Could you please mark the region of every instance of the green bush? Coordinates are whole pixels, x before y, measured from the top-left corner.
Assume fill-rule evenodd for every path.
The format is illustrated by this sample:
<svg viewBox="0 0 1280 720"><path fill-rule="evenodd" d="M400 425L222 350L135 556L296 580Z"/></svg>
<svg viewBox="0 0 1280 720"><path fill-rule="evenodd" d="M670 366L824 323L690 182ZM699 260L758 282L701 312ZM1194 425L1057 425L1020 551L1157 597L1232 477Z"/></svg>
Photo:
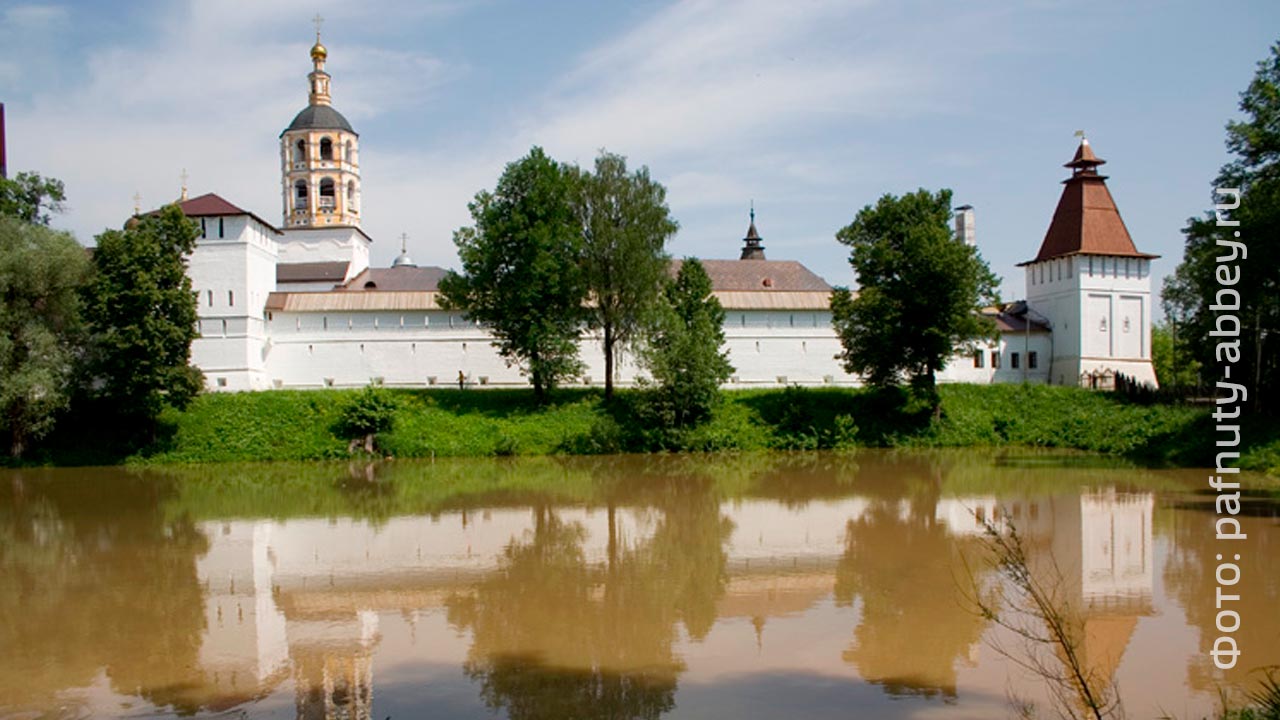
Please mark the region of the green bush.
<svg viewBox="0 0 1280 720"><path fill-rule="evenodd" d="M352 439L381 433L391 430L395 421L396 404L393 398L383 389L372 385L367 387L349 401L343 408L337 424L337 431L343 438Z"/></svg>

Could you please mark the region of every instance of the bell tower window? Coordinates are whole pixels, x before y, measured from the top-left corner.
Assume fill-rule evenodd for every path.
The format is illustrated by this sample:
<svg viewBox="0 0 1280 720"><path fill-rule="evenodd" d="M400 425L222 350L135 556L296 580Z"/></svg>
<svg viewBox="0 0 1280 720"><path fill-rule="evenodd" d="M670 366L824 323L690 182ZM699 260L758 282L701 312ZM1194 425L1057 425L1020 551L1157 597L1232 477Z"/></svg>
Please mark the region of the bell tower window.
<svg viewBox="0 0 1280 720"><path fill-rule="evenodd" d="M349 180L346 187L346 207L348 211L355 212L356 208L356 189L354 180Z"/></svg>
<svg viewBox="0 0 1280 720"><path fill-rule="evenodd" d="M351 140L346 140L344 147L344 151L343 160L349 164L355 164L354 146Z"/></svg>
<svg viewBox="0 0 1280 720"><path fill-rule="evenodd" d="M298 163L305 163L306 159L306 141L300 138L296 143L294 149L294 161Z"/></svg>
<svg viewBox="0 0 1280 720"><path fill-rule="evenodd" d="M295 184L294 189L294 196L295 200L294 205L295 209L300 210L304 210L307 208L308 190L306 181L302 180L298 180Z"/></svg>
<svg viewBox="0 0 1280 720"><path fill-rule="evenodd" d="M333 143L331 139L326 137L321 140L320 145L320 159L323 160L329 161L333 160Z"/></svg>
<svg viewBox="0 0 1280 720"><path fill-rule="evenodd" d="M321 209L331 209L335 207L336 203L335 185L333 180L329 178L325 178L320 182L319 205Z"/></svg>

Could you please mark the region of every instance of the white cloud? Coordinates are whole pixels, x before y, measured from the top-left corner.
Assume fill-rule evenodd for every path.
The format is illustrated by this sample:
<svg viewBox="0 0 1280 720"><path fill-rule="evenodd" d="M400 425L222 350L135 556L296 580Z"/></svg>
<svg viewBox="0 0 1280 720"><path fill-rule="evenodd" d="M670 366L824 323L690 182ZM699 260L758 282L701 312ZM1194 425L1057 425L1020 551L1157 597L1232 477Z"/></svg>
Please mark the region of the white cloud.
<svg viewBox="0 0 1280 720"><path fill-rule="evenodd" d="M449 3L382 6L375 23L364 8L321 1L336 106L361 130L365 229L375 238L375 262L389 262L399 244L392 240L407 231L411 252L420 263L455 265L451 231L469 222L466 204L480 187L492 187L504 164L540 143L558 159L590 164L601 148L625 154L667 185L669 201L685 229L680 252L723 257L744 227L747 201L767 209L770 223L805 217L815 198L829 198L856 174L861 124L937 111L939 87L923 61L904 53L892 54L868 39L876 34L862 27L874 5L848 2L778 2L709 0L672 4L615 37L606 37L580 55L566 73L514 95L501 115L447 137L412 134L423 109L439 92L468 92L462 80L474 75L468 66L378 41L380 23L389 32L426 14L435 22L458 9ZM135 43L101 47L86 65L83 86L44 92L11 113L12 137L33 138L40 148L38 161L28 165L67 182L72 210L70 218L83 241L105 226L118 226L139 191L147 207L172 199L186 167L192 193L215 191L271 220L279 216L278 133L306 101L307 49L312 41L305 22L316 11L316 3L262 3L248 0L170 6ZM712 239L707 216L743 218L742 227L721 228ZM367 130L387 118L396 123L398 138ZM345 36L359 22L360 40ZM778 236L775 247L786 248L793 241Z"/></svg>
<svg viewBox="0 0 1280 720"><path fill-rule="evenodd" d="M65 217L83 243L105 227L117 227L133 208L133 194L140 193L147 208L176 198L182 169L188 170L192 194L213 191L269 219L279 216L278 133L306 103L309 37L302 31L290 42L281 42L260 24L269 21L264 3L245 3L244 14L230 7L199 2L157 18L158 30L140 35L135 43L98 46L79 71L83 80L76 86L41 90L29 99L9 103L11 167L32 168L67 182L70 213ZM451 69L424 53L390 51L350 42L331 54L342 59L333 86L341 108L354 120L372 118L395 109L423 104Z"/></svg>
<svg viewBox="0 0 1280 720"><path fill-rule="evenodd" d="M710 152L738 152L785 129L791 132L847 121L852 116L880 115L923 89L908 67L884 57L847 52L840 30L852 23L862 5L846 3L723 2L716 0L699 0L672 6L619 39L587 53L578 67L554 88L522 135L557 152L575 156L591 154L603 144L646 158Z"/></svg>

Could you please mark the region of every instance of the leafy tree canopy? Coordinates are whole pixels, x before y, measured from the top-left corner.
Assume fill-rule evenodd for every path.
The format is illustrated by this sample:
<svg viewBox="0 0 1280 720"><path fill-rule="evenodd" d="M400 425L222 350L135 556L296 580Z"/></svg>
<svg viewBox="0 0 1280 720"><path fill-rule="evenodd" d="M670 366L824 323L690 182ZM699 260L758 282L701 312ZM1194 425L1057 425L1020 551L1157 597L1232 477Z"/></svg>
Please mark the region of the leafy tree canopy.
<svg viewBox="0 0 1280 720"><path fill-rule="evenodd" d="M980 314L981 308L995 304L998 281L976 249L956 239L950 230L951 192L944 189L935 194L923 189L900 197L885 195L873 206L863 207L851 224L837 232L837 239L851 248L850 260L860 287L856 295L839 288L832 298L833 321L844 348L840 356L847 371L864 376L869 383L880 386L898 383L904 376L933 392L937 374L954 354L979 340L994 336L994 322Z"/></svg>
<svg viewBox="0 0 1280 720"><path fill-rule="evenodd" d="M661 414L659 421L667 427L681 427L696 423L708 417L720 394L719 388L734 371L723 348L725 338L723 328L725 312L713 294L711 281L702 264L695 257L683 260L675 279L666 283L664 298L652 335L642 357L657 384L657 400L654 404Z"/></svg>
<svg viewBox="0 0 1280 720"><path fill-rule="evenodd" d="M1241 192L1238 208L1219 212L1223 220L1239 224L1221 225L1213 212L1188 221L1183 261L1172 275L1165 279L1162 298L1170 323L1177 326L1178 352L1187 352L1203 367L1216 367L1228 362L1239 365L1235 377L1249 380L1251 402L1264 411L1275 412L1280 394L1280 255L1280 247L1274 240L1280 236L1280 42L1272 47L1268 58L1259 63L1255 77L1241 96L1242 119L1228 122L1226 145L1236 157L1221 168L1214 188L1236 188ZM1231 263L1240 267L1240 282L1227 288L1217 279L1218 258L1235 255L1229 243L1244 243L1248 257ZM1237 315L1242 325L1238 338L1212 336L1219 315ZM1225 289L1224 303L1235 305L1231 290L1239 292L1239 310L1210 310ZM1230 201L1230 197L1214 195L1214 203Z"/></svg>
<svg viewBox="0 0 1280 720"><path fill-rule="evenodd" d="M593 173L578 172L575 205L583 233L583 271L591 300L591 325L600 330L605 363L605 396L612 397L616 349L634 344L650 321L657 306L670 261L664 245L679 229L665 202L665 187L650 178L647 167L628 173L625 157L601 151L596 160Z"/></svg>
<svg viewBox="0 0 1280 720"><path fill-rule="evenodd" d="M202 386L200 372L189 364L191 342L196 336L196 301L186 269L186 258L194 250L199 228L174 204L140 218L121 231L109 230L99 235L93 257L94 275L86 290L86 316L91 331L90 370L95 389L116 413L139 420L141 430L154 432L154 421L165 404L183 408Z"/></svg>
<svg viewBox="0 0 1280 720"><path fill-rule="evenodd" d="M25 222L46 225L50 223L51 215L62 211L65 195L63 182L52 178L44 178L34 172L21 172L13 179L0 178L0 216L16 218Z"/></svg>
<svg viewBox="0 0 1280 720"><path fill-rule="evenodd" d="M518 364L528 375L539 399L560 380L580 372L582 366L577 357L577 339L584 322L585 284L581 267L582 245L581 231L570 203L574 185L571 171L535 146L527 156L507 165L493 192L480 191L469 205L474 225L457 230L454 236L462 266L462 273L450 272L439 284L446 306L463 309L469 318L484 324L494 334L496 347L509 364Z"/></svg>
<svg viewBox="0 0 1280 720"><path fill-rule="evenodd" d="M81 319L80 288L86 276L89 262L84 249L68 234L8 217L0 217L0 431L8 433L10 454L16 458L22 455L29 441L40 438L52 428L56 414L67 406L80 344Z"/></svg>

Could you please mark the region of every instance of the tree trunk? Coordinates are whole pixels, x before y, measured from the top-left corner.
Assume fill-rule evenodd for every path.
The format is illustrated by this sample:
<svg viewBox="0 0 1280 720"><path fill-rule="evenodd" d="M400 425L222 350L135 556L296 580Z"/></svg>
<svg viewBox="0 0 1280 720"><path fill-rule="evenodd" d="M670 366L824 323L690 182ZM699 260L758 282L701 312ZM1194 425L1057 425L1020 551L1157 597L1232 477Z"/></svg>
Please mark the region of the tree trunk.
<svg viewBox="0 0 1280 720"><path fill-rule="evenodd" d="M605 400L613 399L614 388L613 383L614 354L613 356L614 342L612 328L610 324L605 324L603 328L603 346L605 365Z"/></svg>
<svg viewBox="0 0 1280 720"><path fill-rule="evenodd" d="M935 422L940 420L942 415L941 400L940 396L937 391L936 378L936 374L934 369L931 365L928 369L926 378L927 384L926 389L933 407L932 412L932 418Z"/></svg>
<svg viewBox="0 0 1280 720"><path fill-rule="evenodd" d="M14 460L20 459L25 450L25 436L23 420L22 418L24 410L24 398L19 398L10 412L11 456Z"/></svg>

